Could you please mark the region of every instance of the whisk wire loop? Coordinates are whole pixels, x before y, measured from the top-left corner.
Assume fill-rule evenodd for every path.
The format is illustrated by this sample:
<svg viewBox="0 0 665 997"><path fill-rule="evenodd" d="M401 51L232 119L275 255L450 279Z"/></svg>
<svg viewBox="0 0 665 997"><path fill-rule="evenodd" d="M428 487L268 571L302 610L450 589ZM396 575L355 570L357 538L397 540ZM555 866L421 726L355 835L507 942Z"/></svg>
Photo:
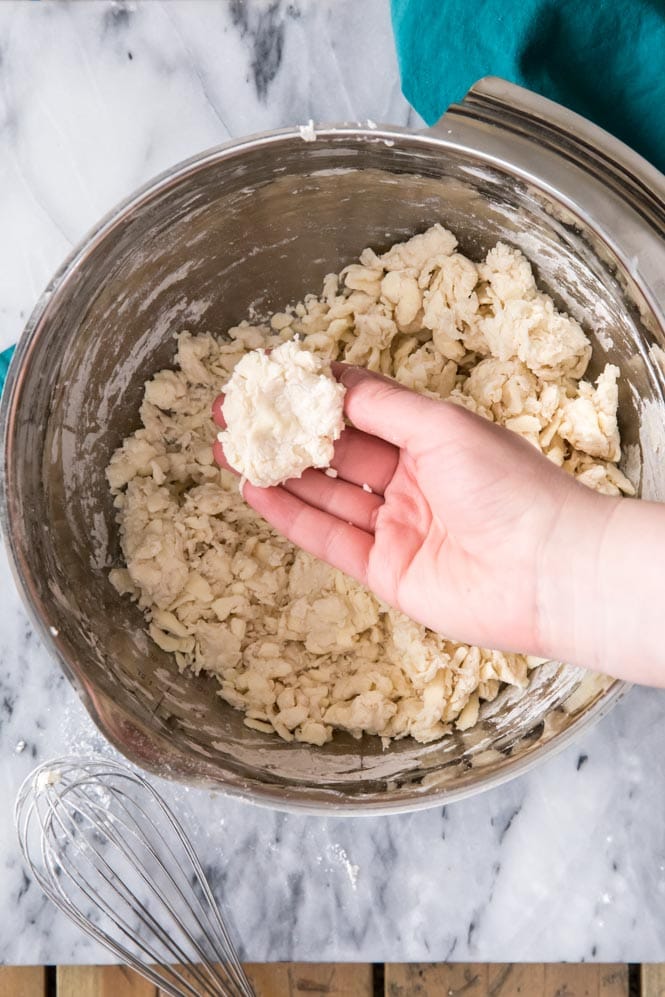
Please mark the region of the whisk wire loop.
<svg viewBox="0 0 665 997"><path fill-rule="evenodd" d="M236 954L235 948L200 862L185 831L162 797L141 775L110 759L67 757L42 765L25 780L17 799L15 814L20 846L33 877L58 908L66 913L76 924L172 997L253 997L253 991Z"/></svg>
<svg viewBox="0 0 665 997"><path fill-rule="evenodd" d="M156 948L150 946L128 923L121 920L119 912L100 895L92 896L86 880L79 866L75 865L70 869L54 864L53 853L49 852L47 858L52 875L57 876L58 867L92 904L96 903L107 916L122 935L137 946L147 958L154 962L160 961L160 954ZM148 910L137 898L133 898L127 887L112 871L102 856L98 856L99 867L96 871L119 900L131 906L133 902L149 927L164 946L166 953L177 962L187 961L188 956L161 927ZM79 859L89 860L85 850L65 826L58 813L54 811L53 815L67 835L67 839L72 843L78 854ZM194 997L198 993L190 987L186 980L175 971L171 970ZM61 898L66 901L66 894L59 879L57 883ZM192 974L199 978L198 969L191 968ZM205 979L198 980L205 986ZM78 812L86 814L82 807ZM112 836L109 832L109 840L114 841Z"/></svg>
<svg viewBox="0 0 665 997"><path fill-rule="evenodd" d="M55 905L72 919L78 926L112 951L126 963L139 971L157 985L161 987L174 997L180 997L184 994L197 993L189 988L185 990L174 988L148 965L144 965L137 959L135 954L115 939L111 939L107 934L99 929L89 916L84 916L80 911L73 907L62 885L60 877L64 875L77 885L85 897L94 905L99 901L90 893L85 886L78 883L70 871L62 868L54 858L45 839L41 844L43 868L47 871L48 875L43 874L35 864L29 863L34 878ZM34 802L25 813L26 827L34 815ZM150 958L149 954L141 943L133 939L138 947ZM111 917L112 922L119 930L123 929L115 917ZM171 975L171 967L165 967ZM183 980L184 985L188 987L187 982Z"/></svg>
<svg viewBox="0 0 665 997"><path fill-rule="evenodd" d="M119 824L130 834L134 834L132 827L116 816L113 822L106 821L104 812L97 814L99 808L95 800L89 799L85 801L93 813L91 818L84 806L79 807L79 812L90 817L91 823L95 818L102 824L109 839L131 863L136 863L136 857L117 833L115 824ZM164 931L147 908L129 893L129 897L136 903L142 915L175 961L186 961L187 955L176 943L174 939ZM153 879L147 876L142 868L137 863L137 871L141 879L152 894L163 902L172 916L176 919L178 915L166 896L160 895ZM181 929L192 946L199 959L205 959L208 955L183 923ZM116 888L109 878L109 874L113 877L113 872L100 856L100 863L105 867L106 873L103 877L113 889L117 889L121 898L127 900L128 888L122 883L122 889ZM147 844L151 855L165 872L166 871L161 859L151 844ZM186 895L177 887L177 892L185 906L196 916ZM208 934L206 939L211 947L215 944ZM158 957L153 950L150 954L153 959ZM175 857L170 849L168 850L174 861ZM127 811L130 820L132 815ZM206 983L202 978L201 983Z"/></svg>

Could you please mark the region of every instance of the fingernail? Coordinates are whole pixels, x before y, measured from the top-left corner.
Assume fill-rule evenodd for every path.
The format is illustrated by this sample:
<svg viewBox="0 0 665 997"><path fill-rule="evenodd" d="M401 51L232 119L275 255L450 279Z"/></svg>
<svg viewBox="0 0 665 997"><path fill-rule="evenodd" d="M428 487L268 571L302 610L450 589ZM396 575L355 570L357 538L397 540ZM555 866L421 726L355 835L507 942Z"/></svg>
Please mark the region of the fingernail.
<svg viewBox="0 0 665 997"><path fill-rule="evenodd" d="M360 381L366 378L366 371L361 368L353 366L344 366L339 375L339 380L345 387L352 387Z"/></svg>

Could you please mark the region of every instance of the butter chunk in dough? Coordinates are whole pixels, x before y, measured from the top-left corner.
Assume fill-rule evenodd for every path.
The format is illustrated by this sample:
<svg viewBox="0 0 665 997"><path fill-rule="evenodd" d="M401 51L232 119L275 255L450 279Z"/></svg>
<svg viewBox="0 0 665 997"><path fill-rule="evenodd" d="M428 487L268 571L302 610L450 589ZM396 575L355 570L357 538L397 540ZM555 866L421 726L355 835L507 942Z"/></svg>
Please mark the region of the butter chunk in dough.
<svg viewBox="0 0 665 997"><path fill-rule="evenodd" d="M620 459L620 440L617 419L618 393L617 379L619 375L619 368L608 364L598 378L594 389L590 383L585 381L580 382L577 397L566 402L564 406L563 418L559 431L561 436L578 449L591 456L614 462Z"/></svg>
<svg viewBox="0 0 665 997"><path fill-rule="evenodd" d="M224 414L227 429L219 434L227 461L244 477L259 488L277 485L288 479L300 477L306 469L327 467L332 460L335 441L343 430L343 403L345 388L334 379L329 362L302 347L297 341L287 341L268 354L263 349L253 350L240 358L225 389Z"/></svg>
<svg viewBox="0 0 665 997"><path fill-rule="evenodd" d="M565 376L579 378L585 373L591 354L591 344L579 324L572 318L558 311L549 295L537 291L530 265L521 252L499 242L487 255L486 260L479 267L479 275L486 283L480 297L481 302L488 307L489 313L479 323L492 356L502 360L517 358L544 381L556 381Z"/></svg>

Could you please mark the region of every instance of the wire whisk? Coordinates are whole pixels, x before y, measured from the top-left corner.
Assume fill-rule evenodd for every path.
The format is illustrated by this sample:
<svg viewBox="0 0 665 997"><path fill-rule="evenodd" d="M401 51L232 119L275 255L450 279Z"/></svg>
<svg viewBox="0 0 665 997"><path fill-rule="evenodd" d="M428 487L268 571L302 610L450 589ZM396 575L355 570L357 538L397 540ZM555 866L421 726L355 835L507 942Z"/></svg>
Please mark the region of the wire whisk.
<svg viewBox="0 0 665 997"><path fill-rule="evenodd" d="M21 850L32 874L49 898L76 924L172 997L255 997L202 868L185 831L157 791L138 774L123 765L99 756L59 758L38 767L23 783L16 802L15 816Z"/></svg>

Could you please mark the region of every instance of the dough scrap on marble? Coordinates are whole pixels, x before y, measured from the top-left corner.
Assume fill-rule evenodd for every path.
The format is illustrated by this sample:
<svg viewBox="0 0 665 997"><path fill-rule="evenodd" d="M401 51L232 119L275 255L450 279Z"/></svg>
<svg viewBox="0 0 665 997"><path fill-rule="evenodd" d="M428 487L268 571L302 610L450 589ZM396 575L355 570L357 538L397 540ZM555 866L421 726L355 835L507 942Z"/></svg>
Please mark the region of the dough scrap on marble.
<svg viewBox="0 0 665 997"><path fill-rule="evenodd" d="M114 496L125 564L111 570L111 582L143 609L152 639L175 658L178 668L215 676L221 698L244 713L247 727L312 744L325 744L336 729L427 742L476 723L481 703L494 699L505 683L523 687L538 658L469 646L434 633L381 602L352 579L294 547L252 512L240 497L234 475L215 466L210 448L216 434L209 410L214 397L250 349L278 350L297 335L311 355L365 365L431 397L446 398L518 433L583 484L609 494L633 494L633 487L619 468L616 368L606 367L594 385L583 379L592 349L582 328L537 288L530 265L520 251L500 243L478 264L457 253L455 237L439 224L380 255L366 248L358 261L325 278L321 292L271 317L270 323L242 322L224 336L179 334L175 369L159 371L146 385L139 430L125 440L108 465L107 476Z"/></svg>
<svg viewBox="0 0 665 997"><path fill-rule="evenodd" d="M334 443L340 436L344 426L343 411L344 387L335 380L328 360L308 351L295 339L278 346L268 354L264 349L253 350L242 357L223 389L225 396L223 411L227 428L218 435L228 463L254 486L267 487L298 477L309 467L327 468L333 458Z"/></svg>

